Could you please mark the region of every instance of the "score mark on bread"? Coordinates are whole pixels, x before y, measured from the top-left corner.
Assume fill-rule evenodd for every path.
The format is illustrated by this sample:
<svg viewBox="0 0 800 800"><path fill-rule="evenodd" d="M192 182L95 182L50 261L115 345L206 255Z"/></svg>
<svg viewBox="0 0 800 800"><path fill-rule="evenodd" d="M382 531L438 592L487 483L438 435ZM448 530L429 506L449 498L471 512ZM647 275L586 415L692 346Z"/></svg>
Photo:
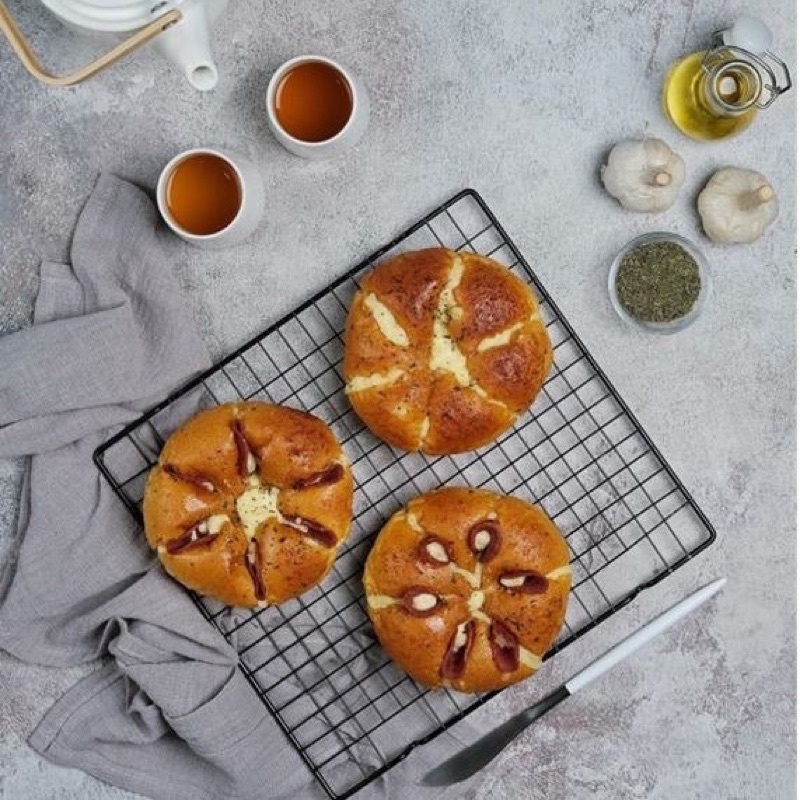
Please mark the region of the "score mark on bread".
<svg viewBox="0 0 800 800"><path fill-rule="evenodd" d="M396 447L436 454L464 452L488 443L514 422L515 416L529 406L539 391L552 362L552 347L531 289L505 267L485 257L435 248L407 253L384 262L365 277L348 313L344 367L347 394L356 412L374 433Z"/></svg>
<svg viewBox="0 0 800 800"><path fill-rule="evenodd" d="M347 382L345 390L348 395L351 394L365 391L370 389L388 386L396 383L402 379L405 375L403 370L397 368L393 368L385 373L376 373L369 375L357 376L351 379Z"/></svg>
<svg viewBox="0 0 800 800"><path fill-rule="evenodd" d="M449 330L451 322L463 318L463 311L458 305L455 298L455 291L463 277L464 267L461 257L456 256L447 275L447 280L440 294L434 318L432 339L429 365L432 370L438 370L452 373L460 386L466 387L473 383L467 364L466 357L452 337Z"/></svg>
<svg viewBox="0 0 800 800"><path fill-rule="evenodd" d="M517 322L516 323L494 335L484 337L477 345L477 352L484 352L488 350L507 345L511 342L513 336L525 326L525 321ZM540 321L538 311L530 316L528 321L532 322L536 322Z"/></svg>
<svg viewBox="0 0 800 800"><path fill-rule="evenodd" d="M410 343L407 333L397 321L391 311L374 294L370 293L364 297L364 305L371 313L380 331L389 342L400 347L408 347Z"/></svg>

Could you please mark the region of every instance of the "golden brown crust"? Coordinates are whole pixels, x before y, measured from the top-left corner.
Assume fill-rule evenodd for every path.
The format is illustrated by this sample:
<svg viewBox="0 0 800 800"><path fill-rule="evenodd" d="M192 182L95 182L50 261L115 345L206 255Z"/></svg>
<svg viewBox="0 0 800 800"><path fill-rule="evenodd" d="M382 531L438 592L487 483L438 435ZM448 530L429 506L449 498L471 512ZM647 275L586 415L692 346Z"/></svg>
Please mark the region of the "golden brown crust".
<svg viewBox="0 0 800 800"><path fill-rule="evenodd" d="M451 265L451 253L443 248L431 248L400 255L386 262L365 277L361 287L363 294L374 293L386 304L414 339L430 338L432 334L433 319L439 296Z"/></svg>
<svg viewBox="0 0 800 800"><path fill-rule="evenodd" d="M353 343L345 348L344 361L345 374L361 372L366 374L385 373L396 367L408 372L417 366L416 349L412 348L399 349L391 344L381 332L373 317L364 307L365 293L359 292L354 299L349 312L346 327L346 341Z"/></svg>
<svg viewBox="0 0 800 800"><path fill-rule="evenodd" d="M481 352L476 352L469 356L468 363L471 374L490 396L504 404L514 413L520 413L532 404L552 365L552 348L546 331L541 324L527 323L524 328L514 334L510 343Z"/></svg>
<svg viewBox="0 0 800 800"><path fill-rule="evenodd" d="M417 497L388 521L377 538L365 565L364 582L369 613L381 644L400 667L417 680L431 687L447 685L464 692L490 691L533 675L541 658L556 638L563 623L571 584L568 547L554 524L541 510L519 499L481 490L449 487ZM445 664L450 647L457 642L459 628L468 643L462 671L452 675ZM496 547L477 537L488 529L497 540ZM409 605L409 597L424 593L420 610ZM429 559L421 556L430 541L435 543ZM524 588L518 584L527 575L532 576Z"/></svg>
<svg viewBox="0 0 800 800"><path fill-rule="evenodd" d="M528 320L539 307L531 289L506 268L489 258L464 252L460 256L465 266L464 274L456 292L456 298L464 313L456 329L456 334L467 350L471 350L484 338L501 332L518 322Z"/></svg>
<svg viewBox="0 0 800 800"><path fill-rule="evenodd" d="M359 414L364 418L381 418L383 422L380 435L383 440L396 447L407 450L415 450L419 448L421 427L428 414L428 404L433 382L430 374L415 374L414 379L407 378L387 386L360 393Z"/></svg>
<svg viewBox="0 0 800 800"><path fill-rule="evenodd" d="M281 603L311 588L325 576L335 560L337 546L346 538L351 520L353 484L350 468L334 435L325 423L309 414L286 407L253 402L228 404L200 413L170 437L147 481L143 507L146 539L158 553L166 571L188 587L230 605L247 607ZM274 491L275 509L260 516L248 528L241 516L238 502L248 490L262 497ZM237 441L237 428L252 456L245 464Z"/></svg>
<svg viewBox="0 0 800 800"><path fill-rule="evenodd" d="M435 248L407 253L386 261L365 277L351 305L347 319L344 367L347 392L355 411L375 434L396 447L436 454L463 452L486 445L501 433L534 401L552 364L552 345L538 313L538 303L531 289L505 267L486 257Z"/></svg>
<svg viewBox="0 0 800 800"><path fill-rule="evenodd" d="M398 607L391 607L378 612L381 628L392 631L392 636L381 637L381 643L389 656L405 670L411 677L427 686L436 686L441 685L439 670L445 655L449 639L448 632L454 629L458 622L469 615L463 598L457 597L443 606L441 612L428 618L420 618L411 616ZM414 659L408 659L408 653L414 653Z"/></svg>
<svg viewBox="0 0 800 800"><path fill-rule="evenodd" d="M413 499L406 508L418 519L423 529L442 537L451 543L454 549L454 562L471 571L477 562L467 543L464 533L476 523L496 512L496 502L501 496L485 490L472 490L459 487L446 487L430 492Z"/></svg>
<svg viewBox="0 0 800 800"><path fill-rule="evenodd" d="M430 399L428 414L430 423L424 449L426 453L437 454L462 452L478 448L492 440L514 422L514 414L503 405L486 401L472 389L459 386L451 374L445 374L436 380Z"/></svg>

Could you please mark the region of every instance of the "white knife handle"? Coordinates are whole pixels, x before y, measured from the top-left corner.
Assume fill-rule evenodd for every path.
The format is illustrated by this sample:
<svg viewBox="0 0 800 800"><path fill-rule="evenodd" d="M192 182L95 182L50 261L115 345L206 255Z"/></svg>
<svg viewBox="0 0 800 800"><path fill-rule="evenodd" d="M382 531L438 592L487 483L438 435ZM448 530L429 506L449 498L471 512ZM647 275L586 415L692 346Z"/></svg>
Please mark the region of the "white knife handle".
<svg viewBox="0 0 800 800"><path fill-rule="evenodd" d="M721 578L698 590L663 613L622 641L568 680L564 685L570 694L574 694L613 667L634 653L657 636L702 604L721 589L725 582L725 578Z"/></svg>

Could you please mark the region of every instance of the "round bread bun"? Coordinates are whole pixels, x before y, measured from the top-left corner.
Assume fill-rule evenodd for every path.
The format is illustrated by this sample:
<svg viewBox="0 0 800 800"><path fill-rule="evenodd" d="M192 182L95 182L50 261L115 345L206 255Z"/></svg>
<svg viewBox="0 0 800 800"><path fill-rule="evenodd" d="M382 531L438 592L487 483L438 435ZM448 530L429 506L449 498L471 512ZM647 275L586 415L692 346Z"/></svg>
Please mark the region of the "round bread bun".
<svg viewBox="0 0 800 800"><path fill-rule="evenodd" d="M571 584L568 548L558 529L541 509L518 499L486 491L461 488L445 488L416 498L392 516L380 533L366 561L364 580L368 612L381 644L394 661L416 681L433 688L445 686L469 693L496 690L533 675L563 625Z"/></svg>
<svg viewBox="0 0 800 800"><path fill-rule="evenodd" d="M200 413L169 437L147 481L143 507L146 538L156 551L166 571L185 586L232 606L251 607L278 604L303 593L323 579L334 562L339 544L346 538L351 520L353 485L350 467L335 436L323 421L307 413L286 407L257 402L230 403Z"/></svg>
<svg viewBox="0 0 800 800"><path fill-rule="evenodd" d="M500 263L478 255L435 248L402 254L378 266L361 281L361 286L350 307L347 322L344 362L345 389L356 412L375 435L398 448L435 455L465 452L487 444L512 425L517 415L530 406L540 389L553 362L551 341L539 314L538 303L530 287Z"/></svg>

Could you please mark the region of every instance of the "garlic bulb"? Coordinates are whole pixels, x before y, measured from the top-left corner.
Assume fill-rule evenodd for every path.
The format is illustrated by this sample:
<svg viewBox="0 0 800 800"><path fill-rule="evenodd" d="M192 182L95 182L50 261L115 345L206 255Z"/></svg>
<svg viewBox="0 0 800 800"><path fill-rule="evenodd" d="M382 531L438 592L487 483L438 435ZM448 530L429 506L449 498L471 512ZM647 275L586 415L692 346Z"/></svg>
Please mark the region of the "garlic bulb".
<svg viewBox="0 0 800 800"><path fill-rule="evenodd" d="M755 241L778 216L778 203L774 190L765 177L756 171L732 167L726 167L716 172L698 197L697 205L705 232L712 241L719 243L747 243Z"/></svg>
<svg viewBox="0 0 800 800"><path fill-rule="evenodd" d="M609 154L606 164L601 167L601 179L607 191L627 209L638 212L658 212L666 210L673 204L684 181L685 169L683 160L661 139L650 139L623 141L616 144Z"/></svg>

